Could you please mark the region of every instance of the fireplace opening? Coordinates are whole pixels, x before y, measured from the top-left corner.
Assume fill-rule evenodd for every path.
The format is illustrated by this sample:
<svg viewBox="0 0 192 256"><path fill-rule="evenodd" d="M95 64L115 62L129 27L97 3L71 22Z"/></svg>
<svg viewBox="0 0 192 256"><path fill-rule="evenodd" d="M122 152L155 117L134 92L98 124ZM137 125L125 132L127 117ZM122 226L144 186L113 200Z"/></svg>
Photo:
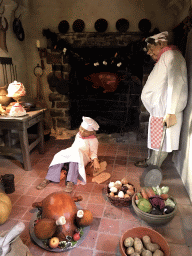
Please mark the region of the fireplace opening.
<svg viewBox="0 0 192 256"><path fill-rule="evenodd" d="M71 67L70 80L72 81L70 91L70 108L69 112L71 120L71 129L75 129L78 128L83 116L89 116L96 120L100 126L100 132L111 133L116 133L137 130L139 127L140 101L140 96L142 87L141 83L142 77L142 61L139 62L137 56L134 58L121 49L120 51L114 48L90 49L76 49L76 53L75 58L71 58L70 63ZM77 56L81 56L78 59Z"/></svg>
<svg viewBox="0 0 192 256"><path fill-rule="evenodd" d="M146 55L143 50L144 34L131 32L121 34L116 32L112 33L69 33L61 37L69 43L61 51L56 49L56 52L49 50L47 54L47 63L52 64L52 71L47 78L51 92L48 98L52 104L50 110L53 123L53 129L56 131L60 129L69 129L74 130L78 128L82 120L82 116L88 116L93 118L100 124L100 133L116 133L134 131L139 131L140 127L140 118L141 108L140 97L142 88L143 72L146 60Z"/></svg>

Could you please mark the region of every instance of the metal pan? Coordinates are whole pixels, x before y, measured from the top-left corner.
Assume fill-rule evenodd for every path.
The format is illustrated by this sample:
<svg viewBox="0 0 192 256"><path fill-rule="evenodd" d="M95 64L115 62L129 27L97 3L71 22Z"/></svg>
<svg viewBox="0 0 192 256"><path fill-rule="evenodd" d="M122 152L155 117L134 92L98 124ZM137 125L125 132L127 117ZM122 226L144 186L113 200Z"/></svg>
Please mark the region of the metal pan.
<svg viewBox="0 0 192 256"><path fill-rule="evenodd" d="M160 167L158 165L160 158L162 150L162 148L166 132L166 123L163 127L163 131L162 138L160 146L158 155L157 160L155 164L156 165L150 165L146 168L141 176L140 181L141 188L142 187L155 187L160 185L163 177L162 171Z"/></svg>

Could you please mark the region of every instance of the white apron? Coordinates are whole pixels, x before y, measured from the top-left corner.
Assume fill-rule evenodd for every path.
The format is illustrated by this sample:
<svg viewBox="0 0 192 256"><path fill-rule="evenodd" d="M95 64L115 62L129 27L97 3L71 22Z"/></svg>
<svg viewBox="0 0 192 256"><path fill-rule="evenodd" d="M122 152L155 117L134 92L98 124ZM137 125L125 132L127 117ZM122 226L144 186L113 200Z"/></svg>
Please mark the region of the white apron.
<svg viewBox="0 0 192 256"><path fill-rule="evenodd" d="M177 124L167 129L166 134L165 141L162 150L167 152L171 152L174 150L178 150L179 146L179 140L183 114L182 112L187 104L188 89L187 80L187 71L186 64L185 60L180 52L176 50L170 50L163 53L158 61L155 65L144 87L141 95L141 99L145 107L150 114L148 133L148 148L153 149L151 148L150 127L150 122L151 116L159 117L163 117L167 114L176 114Z"/></svg>
<svg viewBox="0 0 192 256"><path fill-rule="evenodd" d="M85 167L89 162L95 158L97 158L98 142L97 138L90 138L84 139L77 133L75 140L71 147L70 147L66 149L62 150L56 154L55 155L50 165L51 166L62 163L73 162L77 162L79 167L79 178L83 185L84 184L86 183L86 178Z"/></svg>

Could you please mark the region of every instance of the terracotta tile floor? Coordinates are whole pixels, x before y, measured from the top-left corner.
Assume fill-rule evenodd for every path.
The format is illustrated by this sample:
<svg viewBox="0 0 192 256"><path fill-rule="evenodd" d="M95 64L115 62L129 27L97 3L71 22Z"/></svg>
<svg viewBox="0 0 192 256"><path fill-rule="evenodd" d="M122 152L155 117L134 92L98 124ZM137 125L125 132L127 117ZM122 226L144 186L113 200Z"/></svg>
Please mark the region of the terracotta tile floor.
<svg viewBox="0 0 192 256"><path fill-rule="evenodd" d="M148 226L148 224L138 218L132 207L127 207L121 208L115 207L108 202L104 196L103 189L106 183L99 185L91 182L92 176L87 176L88 182L85 186L77 186L72 194L82 195L84 200L79 203L80 207L91 210L94 216L94 220L91 226L88 234L84 240L78 247L66 252L58 253L54 253L46 251L36 245L31 241L29 233L29 223L34 212L31 204L36 201L40 201L49 194L55 191L63 190L66 182L62 181L58 184L50 183L44 190L40 191L36 190L36 185L44 179L47 169L55 153L62 149L69 147L73 140L56 140L52 137L46 144L46 148L44 156L38 153L38 149L34 149L31 153L32 171L28 172L24 171L21 162L20 164L21 157L14 158L0 157L0 174L11 173L15 175L15 192L9 195L13 205L13 209L7 222L0 226L0 232L7 230L13 226L21 219L27 226L20 236L22 240L29 248L33 256L63 255L76 256L95 256L120 255L119 248L119 239L123 232L129 228L141 226ZM177 214L171 222L163 226L149 226L156 230L166 238L170 246L172 256L186 256L191 255L192 251L192 208L190 200L179 176L171 160L171 156L163 163L162 168L164 175L162 185L168 185L170 188L170 194L177 200L178 206L178 210ZM134 167L134 161L147 157L147 151L144 141L131 140L125 143L106 143L100 142L99 151L99 156L100 160L106 160L108 164L107 170L111 175L111 180L118 180L126 176L139 188L139 178L144 169Z"/></svg>

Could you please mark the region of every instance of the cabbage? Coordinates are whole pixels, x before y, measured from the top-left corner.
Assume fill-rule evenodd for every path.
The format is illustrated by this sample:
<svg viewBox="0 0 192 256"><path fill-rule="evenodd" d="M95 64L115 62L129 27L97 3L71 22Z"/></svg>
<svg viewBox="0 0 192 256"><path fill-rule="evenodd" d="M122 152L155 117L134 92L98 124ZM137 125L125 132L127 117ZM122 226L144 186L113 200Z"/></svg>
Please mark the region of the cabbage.
<svg viewBox="0 0 192 256"><path fill-rule="evenodd" d="M153 190L156 195L157 193L157 188L156 187L152 187Z"/></svg>
<svg viewBox="0 0 192 256"><path fill-rule="evenodd" d="M165 202L165 206L170 206L174 208L175 208L175 204L176 205L173 201L173 199L172 201L169 197Z"/></svg>
<svg viewBox="0 0 192 256"><path fill-rule="evenodd" d="M168 186L164 186L160 188L159 186L155 187L152 187L152 188L155 193L155 194L160 196L162 194L167 194L169 190L169 187Z"/></svg>
<svg viewBox="0 0 192 256"><path fill-rule="evenodd" d="M165 186L161 187L161 190L162 194L167 194L169 190L169 187L168 186Z"/></svg>
<svg viewBox="0 0 192 256"><path fill-rule="evenodd" d="M161 189L158 185L156 188L156 192L158 196L159 194L159 197L162 193Z"/></svg>
<svg viewBox="0 0 192 256"><path fill-rule="evenodd" d="M141 199L139 199L139 201L137 205L140 210L146 212L150 212L152 208L152 206L148 200L143 198Z"/></svg>

